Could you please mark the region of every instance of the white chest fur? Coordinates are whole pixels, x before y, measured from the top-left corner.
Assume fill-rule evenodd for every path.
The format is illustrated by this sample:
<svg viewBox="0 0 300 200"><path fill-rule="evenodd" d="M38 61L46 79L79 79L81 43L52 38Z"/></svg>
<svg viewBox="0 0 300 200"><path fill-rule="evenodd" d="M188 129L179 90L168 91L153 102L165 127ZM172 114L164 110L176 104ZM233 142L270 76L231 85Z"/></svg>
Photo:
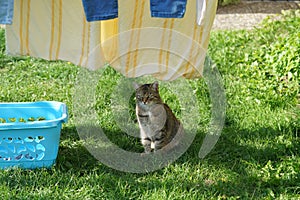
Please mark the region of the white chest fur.
<svg viewBox="0 0 300 200"><path fill-rule="evenodd" d="M165 125L166 119L167 121L167 116L166 111L163 104L154 104L156 105L149 106L147 109L143 110L140 109L137 113L138 117L139 124L141 131L142 136L153 137L158 131L162 130Z"/></svg>

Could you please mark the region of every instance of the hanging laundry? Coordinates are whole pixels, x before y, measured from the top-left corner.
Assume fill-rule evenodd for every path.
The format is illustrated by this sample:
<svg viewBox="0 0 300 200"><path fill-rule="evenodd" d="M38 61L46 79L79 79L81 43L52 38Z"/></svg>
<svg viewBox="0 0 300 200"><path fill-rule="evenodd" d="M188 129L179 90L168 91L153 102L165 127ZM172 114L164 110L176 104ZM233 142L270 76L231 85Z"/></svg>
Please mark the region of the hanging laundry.
<svg viewBox="0 0 300 200"><path fill-rule="evenodd" d="M186 3L184 18L159 18L151 16L151 5L150 0L124 0L118 1L118 18L88 23L82 0L46 0L42 1L20 0L14 2L14 19L12 25L6 25L6 50L8 54L13 56L24 55L52 60L64 60L94 70L104 67L108 64L123 74L127 77L137 77L145 75L152 75L161 80L173 80L179 77L193 78L202 76L203 65L209 41L210 32L215 16L218 0L191 0ZM201 3L203 10L198 10Z"/></svg>
<svg viewBox="0 0 300 200"><path fill-rule="evenodd" d="M204 18L206 14L204 13L208 10L206 9L207 1L207 0L197 0L197 24L200 25L204 22Z"/></svg>
<svg viewBox="0 0 300 200"><path fill-rule="evenodd" d="M137 77L150 74L161 80L173 80L182 76L188 78L192 78L201 77L209 41L211 27L212 27L217 6L217 0L213 0L201 2L194 0L187 1L185 14L183 18L153 18L148 12L151 6L148 0L128 0L124 1L119 1L119 51L122 56L118 58L119 63L111 63L117 70L129 77ZM197 10L199 3L207 3L205 12L201 12L204 20L199 26L197 22L197 18L199 10ZM128 12L128 8L134 8L132 12Z"/></svg>
<svg viewBox="0 0 300 200"><path fill-rule="evenodd" d="M183 18L185 13L187 0L150 0L150 5L151 13L152 17L169 18Z"/></svg>
<svg viewBox="0 0 300 200"><path fill-rule="evenodd" d="M12 22L13 16L14 4L14 0L1 0L0 3L0 24L11 24Z"/></svg>
<svg viewBox="0 0 300 200"><path fill-rule="evenodd" d="M118 0L82 0L83 5L87 21L90 22L94 21L103 20L113 19L118 17Z"/></svg>

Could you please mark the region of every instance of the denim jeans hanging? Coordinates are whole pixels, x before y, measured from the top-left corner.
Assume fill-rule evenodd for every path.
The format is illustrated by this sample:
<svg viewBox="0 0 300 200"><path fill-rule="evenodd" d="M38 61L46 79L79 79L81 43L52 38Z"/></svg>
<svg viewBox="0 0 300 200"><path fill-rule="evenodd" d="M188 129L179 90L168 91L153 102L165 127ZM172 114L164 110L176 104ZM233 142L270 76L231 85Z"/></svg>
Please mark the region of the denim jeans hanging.
<svg viewBox="0 0 300 200"><path fill-rule="evenodd" d="M0 24L12 24L13 16L14 4L14 0L0 0Z"/></svg>
<svg viewBox="0 0 300 200"><path fill-rule="evenodd" d="M186 6L187 0L150 0L150 4L151 14L152 17L167 18L183 18L186 10Z"/></svg>
<svg viewBox="0 0 300 200"><path fill-rule="evenodd" d="M118 17L118 0L82 0L83 5L87 21L89 22L101 20L106 20L116 18Z"/></svg>

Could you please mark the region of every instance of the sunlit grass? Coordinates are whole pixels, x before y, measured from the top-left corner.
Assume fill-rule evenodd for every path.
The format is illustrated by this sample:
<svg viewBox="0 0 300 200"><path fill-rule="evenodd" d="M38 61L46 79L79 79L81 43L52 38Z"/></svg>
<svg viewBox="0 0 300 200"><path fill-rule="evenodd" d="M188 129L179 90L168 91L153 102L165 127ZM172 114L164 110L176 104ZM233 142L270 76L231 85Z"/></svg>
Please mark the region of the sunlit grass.
<svg viewBox="0 0 300 200"><path fill-rule="evenodd" d="M210 101L207 86L202 79L188 81L198 102L200 116L196 138L186 153L175 162L160 170L146 174L135 174L119 172L104 165L95 159L86 149L76 130L73 114L72 100L78 67L63 61L52 62L26 57L11 57L4 54L4 31L0 29L0 102L7 102L53 100L65 102L69 106L70 121L62 128L60 147L56 165L52 169L23 170L17 169L0 171L0 199L196 199L276 199L300 198L300 182L299 97L300 37L299 32L300 16L290 13L277 22L266 22L263 28L251 31L229 31L213 32L209 49L209 55L216 64L224 81L227 99L227 110L225 126L217 144L211 153L202 160L197 157L210 117ZM123 133L116 127L111 111L111 97L114 87L122 76L111 68L107 68L97 85L98 91L96 108L99 112L100 122L107 131L108 137L125 150L140 151L141 147L138 140ZM161 87L162 98L180 115L180 106L171 91Z"/></svg>

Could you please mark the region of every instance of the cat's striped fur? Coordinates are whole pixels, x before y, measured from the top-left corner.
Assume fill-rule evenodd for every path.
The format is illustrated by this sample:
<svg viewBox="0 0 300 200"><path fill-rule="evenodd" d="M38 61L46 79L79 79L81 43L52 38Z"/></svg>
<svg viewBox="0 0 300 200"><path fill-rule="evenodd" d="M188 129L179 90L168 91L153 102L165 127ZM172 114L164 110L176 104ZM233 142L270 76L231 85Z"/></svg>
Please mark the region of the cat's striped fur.
<svg viewBox="0 0 300 200"><path fill-rule="evenodd" d="M146 84L142 85L134 84L136 91L136 111L137 119L139 124L141 141L146 153L159 150L167 146L173 140L175 136L183 131L182 126L180 122L175 116L169 106L163 102L159 94L158 83L157 81L151 84Z"/></svg>

